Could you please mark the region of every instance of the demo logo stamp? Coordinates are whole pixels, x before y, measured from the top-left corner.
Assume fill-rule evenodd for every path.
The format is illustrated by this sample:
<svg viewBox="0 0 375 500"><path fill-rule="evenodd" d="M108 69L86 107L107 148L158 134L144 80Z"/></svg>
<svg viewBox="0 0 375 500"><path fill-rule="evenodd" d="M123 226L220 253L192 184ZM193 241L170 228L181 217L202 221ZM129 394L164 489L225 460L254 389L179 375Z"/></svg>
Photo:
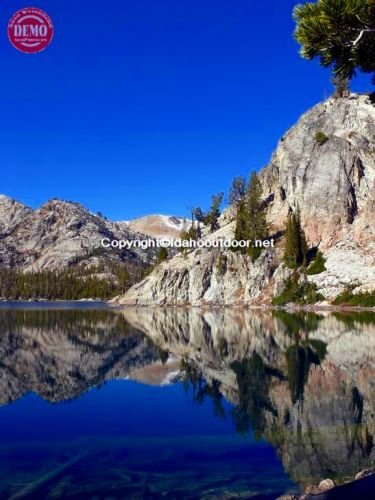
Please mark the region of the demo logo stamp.
<svg viewBox="0 0 375 500"><path fill-rule="evenodd" d="M48 14L38 8L28 7L15 12L8 23L8 36L11 43L17 50L26 53L37 53L43 51L50 43L53 37L54 29L52 21Z"/></svg>

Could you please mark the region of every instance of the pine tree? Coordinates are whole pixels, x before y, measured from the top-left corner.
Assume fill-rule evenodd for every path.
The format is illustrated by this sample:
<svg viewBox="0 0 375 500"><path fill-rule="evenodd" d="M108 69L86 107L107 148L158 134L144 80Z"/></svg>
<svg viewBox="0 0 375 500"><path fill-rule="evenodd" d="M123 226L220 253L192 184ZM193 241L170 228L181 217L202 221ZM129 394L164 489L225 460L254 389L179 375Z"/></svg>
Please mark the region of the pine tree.
<svg viewBox="0 0 375 500"><path fill-rule="evenodd" d="M156 263L159 264L164 261L168 258L168 252L167 248L163 247L162 247L158 249L158 250L156 258Z"/></svg>
<svg viewBox="0 0 375 500"><path fill-rule="evenodd" d="M308 247L305 234L302 227L300 210L299 210L298 206L296 212L289 214L286 224L285 237L285 244L284 263L290 268L294 269L307 264L307 257Z"/></svg>
<svg viewBox="0 0 375 500"><path fill-rule="evenodd" d="M358 70L367 73L375 73L375 0L319 0L313 3L309 2L295 6L294 17L297 24L295 35L296 39L301 45L301 56L309 60L318 58L322 66L332 68L334 75L344 79L352 79Z"/></svg>
<svg viewBox="0 0 375 500"><path fill-rule="evenodd" d="M221 214L220 209L224 197L224 193L220 193L212 196L211 206L208 215L207 213L206 221L207 225L209 225L211 233L219 229L219 224L218 220Z"/></svg>
<svg viewBox="0 0 375 500"><path fill-rule="evenodd" d="M237 205L244 197L246 193L246 182L243 176L238 176L233 179L229 192L229 204L232 205Z"/></svg>
<svg viewBox="0 0 375 500"><path fill-rule="evenodd" d="M247 249L248 254L252 257L253 261L257 259L261 254L262 248L254 246L256 241L263 241L268 236L268 229L266 217L265 207L262 200L262 188L257 174L253 172L250 177L245 196L238 201L237 206L237 211L235 235L235 239L238 241L244 240L253 242L253 246Z"/></svg>
<svg viewBox="0 0 375 500"><path fill-rule="evenodd" d="M267 236L268 232L265 209L262 199L262 188L257 174L254 171L251 176L247 192L246 201L247 233L247 239L253 241L253 246L248 251L254 261L260 256L262 249L261 247L255 247L255 242L264 240Z"/></svg>
<svg viewBox="0 0 375 500"><path fill-rule="evenodd" d="M244 197L243 199L239 200L237 204L236 211L236 222L235 233L234 237L236 241L244 240L246 238L247 230L246 204Z"/></svg>

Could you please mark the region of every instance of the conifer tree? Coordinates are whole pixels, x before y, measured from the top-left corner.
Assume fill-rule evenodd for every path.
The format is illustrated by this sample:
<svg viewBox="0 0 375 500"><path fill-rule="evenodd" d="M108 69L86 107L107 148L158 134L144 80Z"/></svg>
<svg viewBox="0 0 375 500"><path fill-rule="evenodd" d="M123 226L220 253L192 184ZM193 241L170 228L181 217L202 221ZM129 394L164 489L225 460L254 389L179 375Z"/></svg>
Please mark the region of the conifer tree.
<svg viewBox="0 0 375 500"><path fill-rule="evenodd" d="M295 37L301 45L301 56L309 60L317 58L322 66L332 68L334 75L343 79L352 79L358 70L367 73L375 73L375 0L319 0L315 2L307 2L296 6L294 10L294 18L297 25L295 33Z"/></svg>
<svg viewBox="0 0 375 500"><path fill-rule="evenodd" d="M262 199L262 188L257 174L253 172L250 179L246 197L246 214L248 219L247 226L247 239L252 241L254 246L256 241L263 240L267 237L268 231L265 209ZM256 260L260 255L262 250L261 247L253 247L248 250L253 260Z"/></svg>
<svg viewBox="0 0 375 500"><path fill-rule="evenodd" d="M219 229L219 224L218 220L221 214L220 209L224 197L224 193L219 193L217 194L212 196L211 206L208 215L207 213L206 221L207 225L209 225L211 233Z"/></svg>
<svg viewBox="0 0 375 500"><path fill-rule="evenodd" d="M284 261L288 267L293 269L307 264L307 254L308 248L305 234L302 227L301 218L299 207L298 206L296 212L289 214L286 224L285 237L285 246Z"/></svg>
<svg viewBox="0 0 375 500"><path fill-rule="evenodd" d="M229 204L232 205L237 205L244 197L246 193L246 182L243 176L238 176L233 179L229 192Z"/></svg>
<svg viewBox="0 0 375 500"><path fill-rule="evenodd" d="M262 200L262 188L257 174L253 172L250 177L245 196L237 201L237 213L235 235L236 241L245 240L251 240L254 246L246 250L254 262L260 255L263 248L255 246L255 242L264 240L268 234L268 229L266 219L265 207Z"/></svg>
<svg viewBox="0 0 375 500"><path fill-rule="evenodd" d="M168 258L168 252L167 248L163 247L162 247L158 249L158 250L156 258L156 263L159 264L164 261Z"/></svg>

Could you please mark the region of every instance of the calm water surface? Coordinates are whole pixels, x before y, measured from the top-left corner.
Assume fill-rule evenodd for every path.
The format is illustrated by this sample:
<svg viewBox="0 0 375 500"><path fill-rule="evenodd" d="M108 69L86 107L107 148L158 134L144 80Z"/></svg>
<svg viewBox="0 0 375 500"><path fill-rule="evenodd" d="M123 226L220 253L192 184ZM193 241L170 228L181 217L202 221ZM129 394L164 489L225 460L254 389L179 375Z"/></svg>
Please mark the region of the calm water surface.
<svg viewBox="0 0 375 500"><path fill-rule="evenodd" d="M327 476L340 482L375 463L374 439L375 425L375 316L368 313L327 315L250 312L229 309L203 312L180 309L143 309L109 310L100 304L2 304L0 311L0 498L75 498L79 499L142 498L230 499L235 498L273 499L286 492L297 492Z"/></svg>

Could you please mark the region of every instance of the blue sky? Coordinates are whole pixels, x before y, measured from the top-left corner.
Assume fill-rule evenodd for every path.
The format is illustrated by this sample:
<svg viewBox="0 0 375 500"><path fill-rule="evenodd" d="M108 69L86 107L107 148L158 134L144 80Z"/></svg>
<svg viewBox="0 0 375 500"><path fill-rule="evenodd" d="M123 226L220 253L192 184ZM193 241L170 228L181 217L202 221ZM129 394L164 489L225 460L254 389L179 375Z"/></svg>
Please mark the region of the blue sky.
<svg viewBox="0 0 375 500"><path fill-rule="evenodd" d="M33 0L32 5L46 10L55 22L55 37L50 47L38 55L26 55L15 50L8 41L6 33L7 23L14 11L29 3L18 0L6 0L0 5L1 111L0 150L0 192L36 207L53 197L79 201L94 211L100 211L112 219L126 219L150 213L167 213L184 215L189 204L207 206L212 193L226 190L235 175L248 173L267 164L280 136L311 106L331 94L330 72L300 58L292 34L294 26L290 15L295 1L215 0L117 0L98 1L56 0ZM370 78L360 77L353 84L354 90L371 91Z"/></svg>

